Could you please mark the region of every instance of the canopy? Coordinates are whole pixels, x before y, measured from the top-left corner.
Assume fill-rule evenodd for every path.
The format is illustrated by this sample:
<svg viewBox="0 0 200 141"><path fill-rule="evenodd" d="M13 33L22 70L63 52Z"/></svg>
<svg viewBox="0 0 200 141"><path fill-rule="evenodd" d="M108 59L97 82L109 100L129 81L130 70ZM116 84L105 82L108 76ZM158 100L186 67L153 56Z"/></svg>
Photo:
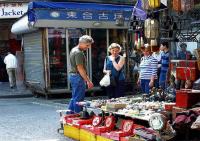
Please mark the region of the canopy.
<svg viewBox="0 0 200 141"><path fill-rule="evenodd" d="M18 34L24 33L38 28L45 27L51 27L74 28L110 28L127 29L134 9L134 6L126 5L121 5L93 3L66 2L39 2L35 1L37 2L30 2L28 5L28 10L25 16L27 16L27 17L19 19L13 26L12 31L13 33ZM116 21L121 18L123 18L124 22L124 24L119 25L118 26ZM141 14L142 16L145 12L141 10L136 12L138 13L138 16L140 11L142 12Z"/></svg>
<svg viewBox="0 0 200 141"><path fill-rule="evenodd" d="M74 11L83 13L87 12L88 16L87 14L88 18L90 14L91 17L91 14L96 15L100 12L105 11L103 12L107 12L104 14L104 20L106 19L105 15L105 14L109 13L120 13L118 12L124 13L127 15L128 12L130 16L133 10L133 6L123 5L104 4L91 3L87 3L69 2L31 2L30 4L29 2L28 9L29 21L35 21L36 19L35 15L35 11L39 9L59 10L59 11L64 10L70 12L74 12ZM71 13L71 15L75 14L76 13ZM80 15L79 13L76 15ZM110 14L109 16L111 16ZM93 13L90 13L91 12ZM72 16L71 17L72 19Z"/></svg>

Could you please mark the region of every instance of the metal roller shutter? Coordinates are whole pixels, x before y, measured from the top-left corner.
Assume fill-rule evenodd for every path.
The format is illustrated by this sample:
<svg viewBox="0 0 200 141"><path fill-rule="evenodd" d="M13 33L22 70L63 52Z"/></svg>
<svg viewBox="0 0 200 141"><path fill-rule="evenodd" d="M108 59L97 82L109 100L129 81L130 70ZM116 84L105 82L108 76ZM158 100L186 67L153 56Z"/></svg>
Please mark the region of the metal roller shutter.
<svg viewBox="0 0 200 141"><path fill-rule="evenodd" d="M38 84L39 86L43 88L45 87L44 74L43 56L42 55L42 33L43 32L39 31L38 32L27 34L24 35L24 65L26 80L26 82Z"/></svg>

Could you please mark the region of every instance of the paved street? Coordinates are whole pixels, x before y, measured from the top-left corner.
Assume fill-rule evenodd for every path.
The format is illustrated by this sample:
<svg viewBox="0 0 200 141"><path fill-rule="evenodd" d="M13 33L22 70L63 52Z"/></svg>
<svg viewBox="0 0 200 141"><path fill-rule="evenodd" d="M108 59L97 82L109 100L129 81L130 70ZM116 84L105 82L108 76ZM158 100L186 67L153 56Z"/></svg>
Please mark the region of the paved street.
<svg viewBox="0 0 200 141"><path fill-rule="evenodd" d="M56 111L56 110L65 108L65 104L54 102L57 100L47 100L39 98L40 99L32 98L14 98L10 99L0 99L0 114L1 112L0 121L0 141L72 141L72 140L65 137L61 134L57 133L57 129L59 128L59 115Z"/></svg>
<svg viewBox="0 0 200 141"><path fill-rule="evenodd" d="M33 96L30 90L23 85L17 85L17 88L13 89L12 90L9 86L9 82L0 82L0 98L10 98L25 97L31 97Z"/></svg>

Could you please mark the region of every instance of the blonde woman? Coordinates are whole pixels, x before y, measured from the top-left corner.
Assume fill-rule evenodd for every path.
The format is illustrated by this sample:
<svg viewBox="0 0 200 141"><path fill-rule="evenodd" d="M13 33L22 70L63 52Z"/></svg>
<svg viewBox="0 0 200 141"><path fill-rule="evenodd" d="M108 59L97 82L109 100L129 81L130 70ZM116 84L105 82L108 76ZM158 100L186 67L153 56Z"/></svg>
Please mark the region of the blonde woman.
<svg viewBox="0 0 200 141"><path fill-rule="evenodd" d="M111 82L111 85L107 87L106 88L107 96L108 94L109 98L115 98L124 96L124 89L125 85L124 84L125 80L124 67L125 60L124 57L119 54L121 51L121 47L120 45L116 43L112 43L108 48L110 55L106 57L104 63L104 67L103 72L105 73L109 73L111 78L115 83L115 84Z"/></svg>

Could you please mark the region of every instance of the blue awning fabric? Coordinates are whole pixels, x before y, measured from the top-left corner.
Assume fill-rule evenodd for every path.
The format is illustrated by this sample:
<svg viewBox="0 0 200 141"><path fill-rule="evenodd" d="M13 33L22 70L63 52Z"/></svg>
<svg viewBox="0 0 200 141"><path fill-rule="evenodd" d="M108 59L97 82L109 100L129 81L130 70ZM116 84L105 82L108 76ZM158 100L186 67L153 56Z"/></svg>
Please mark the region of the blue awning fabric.
<svg viewBox="0 0 200 141"><path fill-rule="evenodd" d="M30 21L34 21L38 18L35 17L35 10L40 9L60 10L68 10L85 11L110 11L108 12L119 11L132 12L134 7L133 6L123 5L104 4L91 3L87 3L69 2L30 2L28 6L28 20Z"/></svg>
<svg viewBox="0 0 200 141"><path fill-rule="evenodd" d="M28 10L32 10L38 8L42 8L59 9L75 9L92 10L109 10L113 11L118 10L116 11L123 10L128 11L132 10L133 6L123 5L104 4L90 3L85 3L69 2L30 2L28 6Z"/></svg>

